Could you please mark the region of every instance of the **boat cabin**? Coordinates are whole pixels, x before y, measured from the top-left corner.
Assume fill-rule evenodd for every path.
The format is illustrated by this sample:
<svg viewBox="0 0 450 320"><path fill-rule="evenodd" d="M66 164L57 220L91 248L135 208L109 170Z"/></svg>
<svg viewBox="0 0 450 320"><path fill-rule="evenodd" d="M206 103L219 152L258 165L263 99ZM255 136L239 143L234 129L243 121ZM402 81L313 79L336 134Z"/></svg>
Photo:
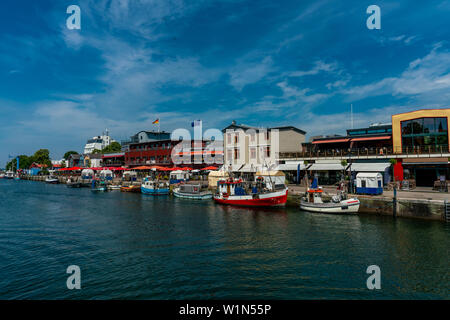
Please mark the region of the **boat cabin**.
<svg viewBox="0 0 450 320"><path fill-rule="evenodd" d="M317 187L319 188L308 188L307 193L307 202L312 203L323 203L322 199L322 195L323 191L321 187Z"/></svg>
<svg viewBox="0 0 450 320"><path fill-rule="evenodd" d="M184 193L197 194L201 192L202 186L199 184L184 184L179 186L179 192Z"/></svg>

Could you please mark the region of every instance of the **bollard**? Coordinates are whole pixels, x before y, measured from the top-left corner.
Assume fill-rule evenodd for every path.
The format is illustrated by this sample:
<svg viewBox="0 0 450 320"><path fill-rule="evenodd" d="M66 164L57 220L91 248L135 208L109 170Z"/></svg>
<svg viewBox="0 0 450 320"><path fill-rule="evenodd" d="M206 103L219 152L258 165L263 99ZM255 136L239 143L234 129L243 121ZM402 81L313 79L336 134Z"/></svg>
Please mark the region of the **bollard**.
<svg viewBox="0 0 450 320"><path fill-rule="evenodd" d="M393 193L394 194L393 199L393 217L396 218L397 204L397 191L396 186L394 186Z"/></svg>

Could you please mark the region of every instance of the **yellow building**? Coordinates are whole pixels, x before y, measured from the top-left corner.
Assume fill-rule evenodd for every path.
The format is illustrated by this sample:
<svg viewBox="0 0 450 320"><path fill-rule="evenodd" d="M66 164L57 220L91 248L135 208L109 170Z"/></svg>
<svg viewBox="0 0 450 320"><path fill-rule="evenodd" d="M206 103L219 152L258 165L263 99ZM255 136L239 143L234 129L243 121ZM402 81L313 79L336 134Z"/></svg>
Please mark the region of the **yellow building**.
<svg viewBox="0 0 450 320"><path fill-rule="evenodd" d="M450 108L445 109L428 109L418 110L410 112L392 115L392 134L393 148L395 153L409 153L410 151L436 152L448 152L450 139L448 127L450 115Z"/></svg>

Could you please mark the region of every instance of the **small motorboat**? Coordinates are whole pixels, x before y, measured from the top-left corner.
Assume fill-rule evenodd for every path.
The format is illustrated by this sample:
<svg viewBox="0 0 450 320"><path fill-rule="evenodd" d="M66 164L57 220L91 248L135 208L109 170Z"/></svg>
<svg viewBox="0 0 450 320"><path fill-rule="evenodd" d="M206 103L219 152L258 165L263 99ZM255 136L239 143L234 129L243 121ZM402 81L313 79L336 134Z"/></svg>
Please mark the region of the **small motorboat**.
<svg viewBox="0 0 450 320"><path fill-rule="evenodd" d="M45 179L45 183L52 184L58 184L59 182L58 178L57 178L53 176L49 176Z"/></svg>
<svg viewBox="0 0 450 320"><path fill-rule="evenodd" d="M0 179L1 179L5 178L5 174L1 173L0 175Z"/></svg>
<svg viewBox="0 0 450 320"><path fill-rule="evenodd" d="M70 188L81 188L82 186L81 182L67 182L67 187Z"/></svg>
<svg viewBox="0 0 450 320"><path fill-rule="evenodd" d="M136 193L140 193L141 191L141 186L137 185L132 185L128 186L122 186L120 189L121 192L127 192Z"/></svg>
<svg viewBox="0 0 450 320"><path fill-rule="evenodd" d="M12 171L6 171L6 173L4 177L6 179L13 179L14 177L14 172Z"/></svg>
<svg viewBox="0 0 450 320"><path fill-rule="evenodd" d="M247 185L240 179L234 179L230 178L228 179L218 181L218 191L214 196L214 200L216 203L230 205L252 207L274 207L285 206L287 200L288 188L284 185L278 185L276 188L273 184L267 185L263 180L258 180L253 187Z"/></svg>
<svg viewBox="0 0 450 320"><path fill-rule="evenodd" d="M141 185L141 193L153 195L165 195L169 194L170 189L169 188L169 184L166 182L162 182L150 180L149 178L145 178L143 183Z"/></svg>
<svg viewBox="0 0 450 320"><path fill-rule="evenodd" d="M114 191L117 190L121 190L121 185L109 185L107 186L108 190Z"/></svg>
<svg viewBox="0 0 450 320"><path fill-rule="evenodd" d="M340 191L337 195L332 196L331 201L324 202L322 198L323 191L321 187L317 187L317 182L315 178L311 187L307 189L305 196L301 199L300 204L300 209L311 212L325 213L348 214L354 214L358 212L360 206L360 202L357 198L353 198L347 199L346 194Z"/></svg>
<svg viewBox="0 0 450 320"><path fill-rule="evenodd" d="M180 198L191 199L200 200L211 199L213 195L210 191L206 190L202 190L202 186L199 184L183 184L173 190L173 195Z"/></svg>
<svg viewBox="0 0 450 320"><path fill-rule="evenodd" d="M93 180L92 183L91 191L96 193L99 192L105 192L107 191L107 187L104 181L101 181Z"/></svg>
<svg viewBox="0 0 450 320"><path fill-rule="evenodd" d="M70 177L68 180L67 178L66 184L68 188L81 188L82 185L81 182L73 181L72 180Z"/></svg>

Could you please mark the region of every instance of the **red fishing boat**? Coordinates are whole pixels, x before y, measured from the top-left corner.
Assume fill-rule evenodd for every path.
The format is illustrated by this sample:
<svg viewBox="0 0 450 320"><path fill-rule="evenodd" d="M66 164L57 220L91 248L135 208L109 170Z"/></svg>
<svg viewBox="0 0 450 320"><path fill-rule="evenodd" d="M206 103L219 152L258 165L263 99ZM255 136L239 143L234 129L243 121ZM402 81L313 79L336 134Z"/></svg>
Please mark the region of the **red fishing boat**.
<svg viewBox="0 0 450 320"><path fill-rule="evenodd" d="M241 180L243 179L229 179L225 180L219 180L217 193L214 197L215 202L222 204L239 206L256 207L267 207L284 206L287 200L288 188L284 185L275 185L267 184L263 181L258 181L251 185Z"/></svg>

